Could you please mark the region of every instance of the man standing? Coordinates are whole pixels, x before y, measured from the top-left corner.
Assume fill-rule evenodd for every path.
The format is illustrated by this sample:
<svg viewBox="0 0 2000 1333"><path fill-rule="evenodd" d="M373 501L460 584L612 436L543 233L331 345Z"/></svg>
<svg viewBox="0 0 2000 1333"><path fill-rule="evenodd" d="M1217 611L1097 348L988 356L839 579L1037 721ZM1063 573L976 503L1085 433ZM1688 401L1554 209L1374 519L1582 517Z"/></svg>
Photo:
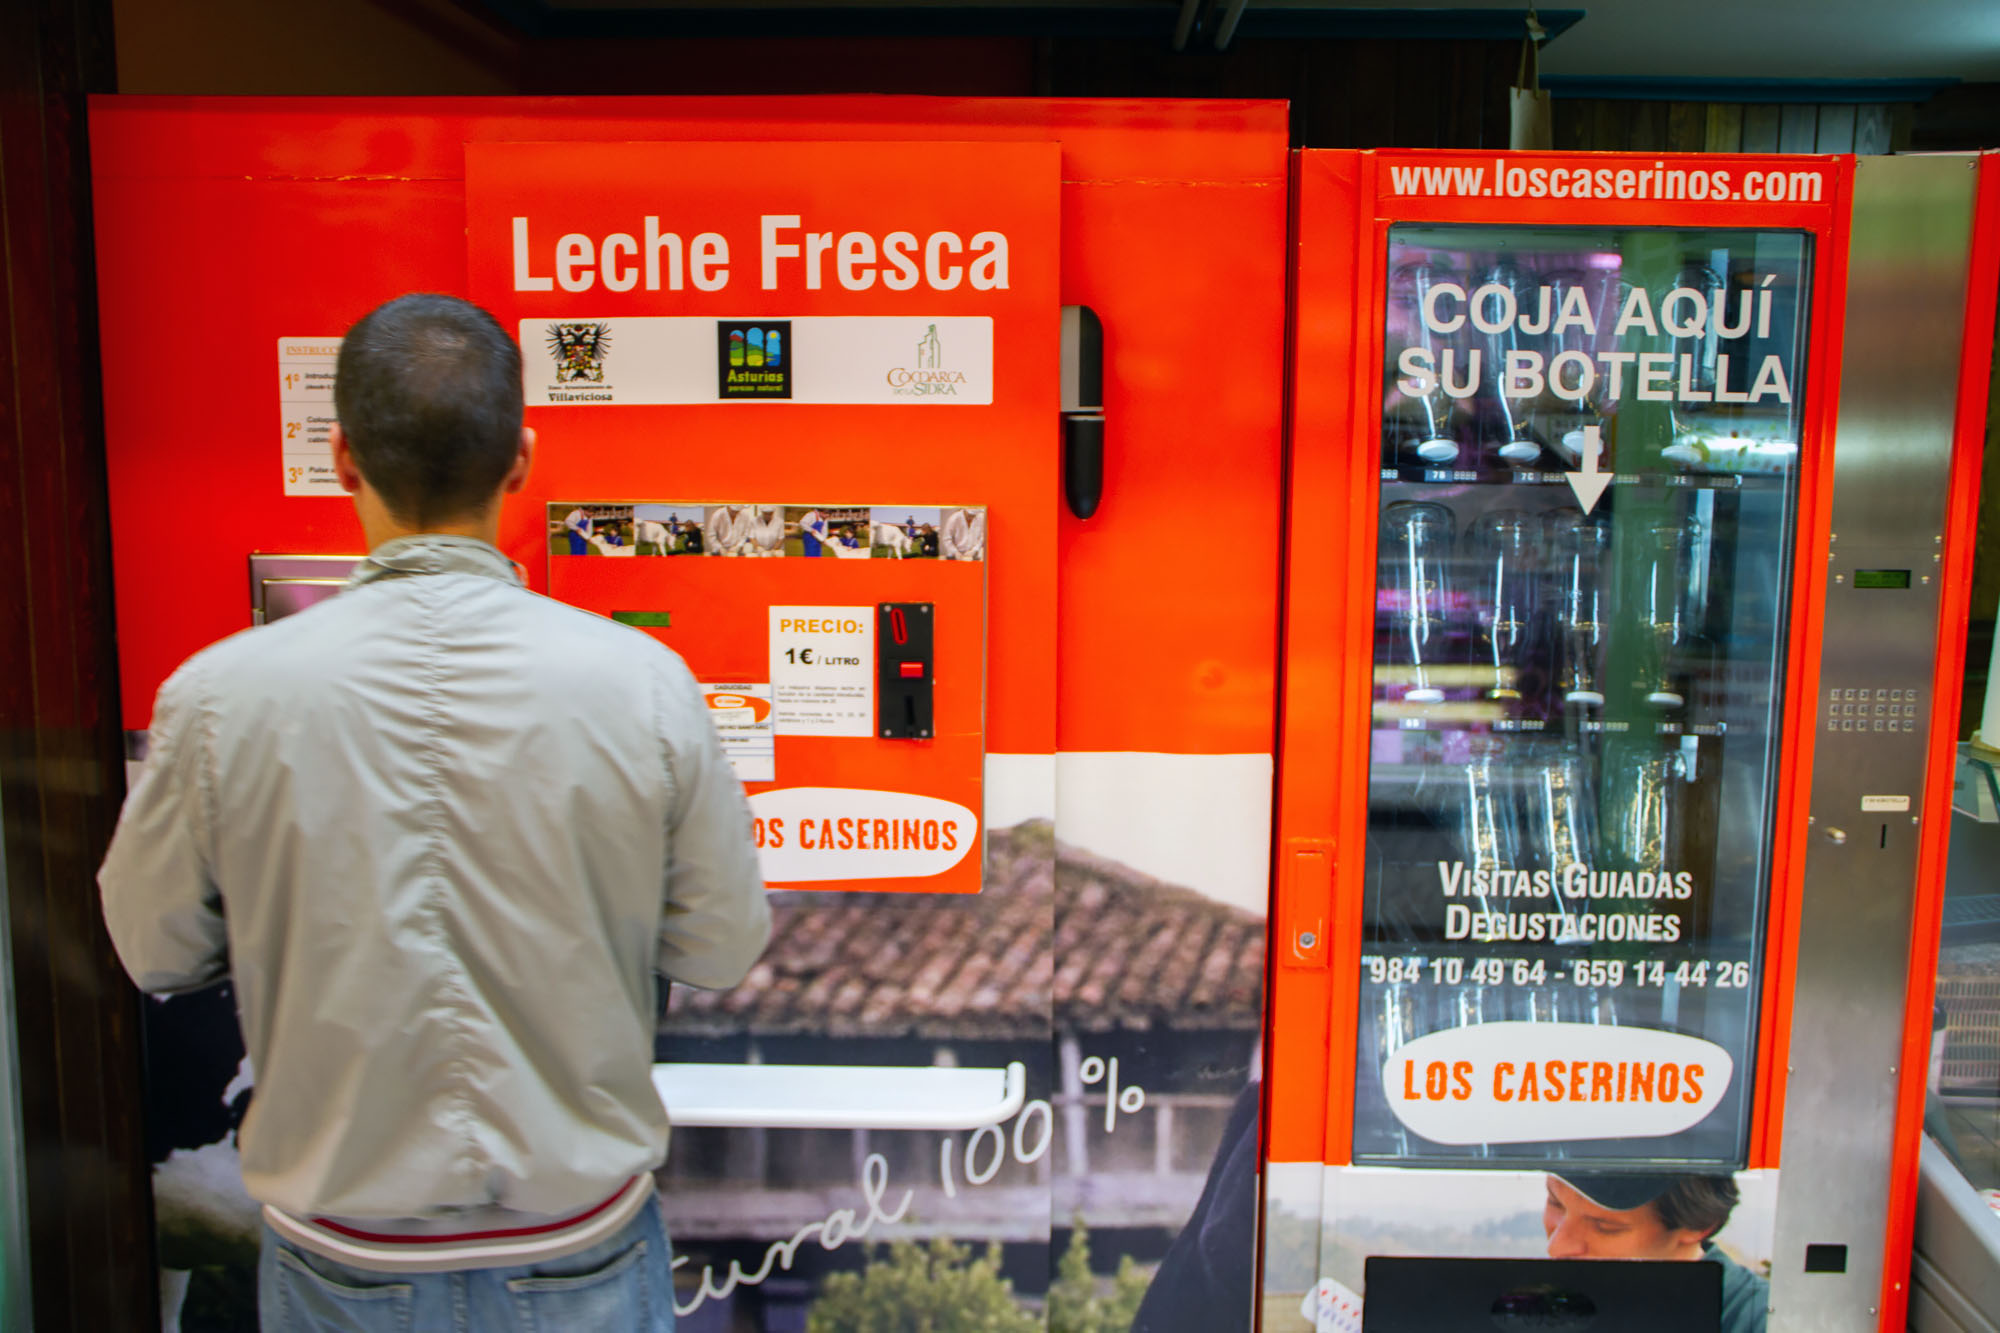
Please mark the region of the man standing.
<svg viewBox="0 0 2000 1333"><path fill-rule="evenodd" d="M806 511L800 518L797 525L802 544L802 555L809 558L820 557L824 545L829 539L829 522L821 512L814 508Z"/></svg>
<svg viewBox="0 0 2000 1333"><path fill-rule="evenodd" d="M589 553L589 540L593 532L593 521L581 507L574 507L566 516L563 523L569 543L569 555L585 555Z"/></svg>
<svg viewBox="0 0 2000 1333"><path fill-rule="evenodd" d="M490 315L454 298L415 294L376 309L349 332L337 363L334 468L354 501L371 550L340 597L212 646L187 661L159 691L147 766L128 799L100 877L110 935L141 988L172 993L231 977L258 1087L239 1136L245 1186L266 1208L260 1303L264 1329L672 1328L671 1262L650 1173L664 1158L668 1117L650 1081L658 975L709 988L734 985L757 959L770 931L745 802L685 664L645 634L527 592L495 543L501 498L523 487L535 438L523 425L519 350Z"/></svg>

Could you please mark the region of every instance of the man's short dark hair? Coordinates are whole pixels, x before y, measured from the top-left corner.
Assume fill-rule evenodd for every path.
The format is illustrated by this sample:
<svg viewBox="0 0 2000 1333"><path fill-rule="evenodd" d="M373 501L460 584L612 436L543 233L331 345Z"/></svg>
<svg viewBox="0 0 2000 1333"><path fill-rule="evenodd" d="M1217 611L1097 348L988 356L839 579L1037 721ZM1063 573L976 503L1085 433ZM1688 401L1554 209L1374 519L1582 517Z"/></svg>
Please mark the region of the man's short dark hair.
<svg viewBox="0 0 2000 1333"><path fill-rule="evenodd" d="M485 510L518 454L523 407L520 353L516 343L489 313L459 297L414 292L383 304L357 322L343 340L338 358L334 394L336 414L361 473L397 520L414 525L462 518Z"/></svg>
<svg viewBox="0 0 2000 1333"><path fill-rule="evenodd" d="M1653 1200L1652 1204L1663 1226L1670 1230L1687 1230L1701 1233L1705 1239L1711 1237L1725 1225L1739 1200L1739 1190L1729 1175L1690 1175L1678 1176L1669 1188Z"/></svg>

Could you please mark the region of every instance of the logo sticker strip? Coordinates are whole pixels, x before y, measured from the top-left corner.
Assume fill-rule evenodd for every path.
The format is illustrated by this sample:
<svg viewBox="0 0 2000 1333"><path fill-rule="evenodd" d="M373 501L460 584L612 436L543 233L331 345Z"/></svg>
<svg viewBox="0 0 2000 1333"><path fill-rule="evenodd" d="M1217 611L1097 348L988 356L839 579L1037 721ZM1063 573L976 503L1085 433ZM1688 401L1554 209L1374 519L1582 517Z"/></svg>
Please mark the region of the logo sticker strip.
<svg viewBox="0 0 2000 1333"><path fill-rule="evenodd" d="M718 319L693 317L597 317L582 311L571 317L522 319L518 331L524 354L524 390L528 405L691 405L712 403L777 402L836 405L985 406L994 402L993 320L989 317L865 316Z"/></svg>

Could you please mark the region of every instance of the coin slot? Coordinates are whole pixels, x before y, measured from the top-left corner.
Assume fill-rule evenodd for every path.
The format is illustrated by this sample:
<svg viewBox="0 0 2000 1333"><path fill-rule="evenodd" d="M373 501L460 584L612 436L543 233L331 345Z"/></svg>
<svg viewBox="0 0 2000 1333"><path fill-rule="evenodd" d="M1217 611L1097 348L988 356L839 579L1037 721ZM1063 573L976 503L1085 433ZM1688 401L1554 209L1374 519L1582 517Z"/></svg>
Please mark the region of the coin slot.
<svg viewBox="0 0 2000 1333"><path fill-rule="evenodd" d="M878 734L883 739L930 740L934 725L934 604L914 603L879 603L877 608L878 648L877 686Z"/></svg>

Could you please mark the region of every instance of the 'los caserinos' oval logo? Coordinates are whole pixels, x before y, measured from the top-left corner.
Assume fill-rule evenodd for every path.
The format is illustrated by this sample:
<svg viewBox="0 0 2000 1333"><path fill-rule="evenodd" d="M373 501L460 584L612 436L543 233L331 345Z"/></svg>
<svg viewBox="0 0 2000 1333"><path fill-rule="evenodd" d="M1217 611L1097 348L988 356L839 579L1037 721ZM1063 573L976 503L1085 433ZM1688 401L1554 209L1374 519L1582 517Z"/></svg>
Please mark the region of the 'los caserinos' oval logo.
<svg viewBox="0 0 2000 1333"><path fill-rule="evenodd" d="M1432 1033L1402 1045L1382 1066L1383 1090L1396 1117L1409 1130L1438 1143L1460 1145L1667 1136L1692 1128L1716 1109L1730 1085L1734 1060L1723 1046L1696 1037L1639 1027L1510 1021L1463 1026Z"/></svg>
<svg viewBox="0 0 2000 1333"><path fill-rule="evenodd" d="M979 837L979 819L971 810L947 800L910 793L847 788L801 787L762 791L749 797L764 876L772 884L852 880L925 878L946 873L974 851Z"/></svg>
<svg viewBox="0 0 2000 1333"><path fill-rule="evenodd" d="M741 726L764 721L771 714L772 706L769 699L753 695L724 691L708 693L705 697L712 714L727 715L729 720ZM718 726L722 724L722 718L717 717Z"/></svg>

